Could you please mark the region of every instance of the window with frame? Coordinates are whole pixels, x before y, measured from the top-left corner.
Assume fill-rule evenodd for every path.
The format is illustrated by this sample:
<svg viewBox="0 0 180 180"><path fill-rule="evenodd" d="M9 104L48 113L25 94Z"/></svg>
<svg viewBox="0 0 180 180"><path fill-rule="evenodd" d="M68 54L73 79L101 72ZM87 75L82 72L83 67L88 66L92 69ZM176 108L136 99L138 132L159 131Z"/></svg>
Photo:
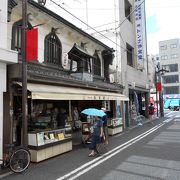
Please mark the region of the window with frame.
<svg viewBox="0 0 180 180"><path fill-rule="evenodd" d="M44 62L48 64L54 65L58 65L58 66L62 67L62 46L60 41L57 35L56 36L56 32L54 28L52 28L51 32L45 37L44 44Z"/></svg>
<svg viewBox="0 0 180 180"><path fill-rule="evenodd" d="M168 56L166 55L162 55L161 58L161 60L167 60L168 58Z"/></svg>
<svg viewBox="0 0 180 180"><path fill-rule="evenodd" d="M172 48L177 48L177 44L170 44L170 48L171 48L174 49Z"/></svg>
<svg viewBox="0 0 180 180"><path fill-rule="evenodd" d="M170 87L164 87L164 94L179 94L179 86L172 86Z"/></svg>
<svg viewBox="0 0 180 180"><path fill-rule="evenodd" d="M95 52L93 56L95 57L92 59L92 64L93 74L99 76L101 76L101 62L99 57L98 52L96 49Z"/></svg>
<svg viewBox="0 0 180 180"><path fill-rule="evenodd" d="M130 1L126 0L124 1L125 9L125 16L131 23L132 21L132 15L131 17L132 9L132 5L128 2Z"/></svg>
<svg viewBox="0 0 180 180"><path fill-rule="evenodd" d="M134 55L134 48L128 44L126 42L127 59L127 64L132 67L134 67L134 61L133 63L134 59L133 57Z"/></svg>
<svg viewBox="0 0 180 180"><path fill-rule="evenodd" d="M171 83L179 83L179 76L177 75L171 75L167 76L163 76L163 82L164 84Z"/></svg>
<svg viewBox="0 0 180 180"><path fill-rule="evenodd" d="M18 51L18 55L21 56L21 49L22 43L21 45L22 41L22 19L18 21L13 24L12 29L12 34L11 49L17 51ZM31 24L28 22L27 25L28 25L28 29L32 29L33 28Z"/></svg>
<svg viewBox="0 0 180 180"><path fill-rule="evenodd" d="M161 45L160 48L160 50L166 50L167 49L167 45Z"/></svg>
<svg viewBox="0 0 180 180"><path fill-rule="evenodd" d="M166 69L170 72L178 72L178 64L171 64L167 65L163 65L162 68L165 69Z"/></svg>
<svg viewBox="0 0 180 180"><path fill-rule="evenodd" d="M175 59L179 56L177 54L171 54L171 59Z"/></svg>

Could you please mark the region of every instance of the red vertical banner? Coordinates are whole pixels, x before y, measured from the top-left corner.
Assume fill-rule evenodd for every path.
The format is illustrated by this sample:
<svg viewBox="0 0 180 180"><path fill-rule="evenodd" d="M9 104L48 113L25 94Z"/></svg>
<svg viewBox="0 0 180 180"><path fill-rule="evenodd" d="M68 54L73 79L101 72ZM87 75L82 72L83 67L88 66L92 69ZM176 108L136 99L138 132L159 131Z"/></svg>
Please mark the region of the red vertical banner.
<svg viewBox="0 0 180 180"><path fill-rule="evenodd" d="M38 59L38 29L36 28L28 30L26 32L26 61L28 62L33 61L37 61Z"/></svg>
<svg viewBox="0 0 180 180"><path fill-rule="evenodd" d="M156 90L160 92L162 91L162 86L161 82L157 82L156 85Z"/></svg>

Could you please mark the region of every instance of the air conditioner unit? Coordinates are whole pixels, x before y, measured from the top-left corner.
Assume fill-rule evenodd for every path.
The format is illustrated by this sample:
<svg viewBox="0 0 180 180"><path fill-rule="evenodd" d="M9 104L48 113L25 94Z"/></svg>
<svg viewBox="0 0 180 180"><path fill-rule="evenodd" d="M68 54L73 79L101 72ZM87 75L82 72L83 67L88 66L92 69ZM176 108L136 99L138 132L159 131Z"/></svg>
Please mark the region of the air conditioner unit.
<svg viewBox="0 0 180 180"><path fill-rule="evenodd" d="M148 84L146 84L146 89L150 89L150 85Z"/></svg>
<svg viewBox="0 0 180 180"><path fill-rule="evenodd" d="M110 74L109 76L110 80L110 83L114 83L115 82L114 78L114 74Z"/></svg>
<svg viewBox="0 0 180 180"><path fill-rule="evenodd" d="M135 82L131 82L131 85L133 89L135 89L136 83Z"/></svg>

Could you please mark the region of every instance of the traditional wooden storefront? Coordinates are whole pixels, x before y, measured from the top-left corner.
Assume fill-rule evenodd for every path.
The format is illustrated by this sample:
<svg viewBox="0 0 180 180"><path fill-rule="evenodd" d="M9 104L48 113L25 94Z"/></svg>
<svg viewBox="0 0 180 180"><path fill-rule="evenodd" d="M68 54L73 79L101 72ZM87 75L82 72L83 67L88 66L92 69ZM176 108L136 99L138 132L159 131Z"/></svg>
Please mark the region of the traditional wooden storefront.
<svg viewBox="0 0 180 180"><path fill-rule="evenodd" d="M79 104L79 112L82 108L89 107L93 101L96 108L100 108L106 100L112 105L109 110L111 118L114 119L117 117L117 106L122 113L118 115L123 121L124 117L123 108L123 102L129 99L122 94L123 88L120 84L110 83L109 76L109 66L112 64L114 56L114 50L104 44L83 31L72 24L46 8L33 1L29 1L29 7L28 11L33 14L38 13L39 17L32 22L28 22L28 28L32 30L34 25L40 21L50 18L54 20L53 21L38 29L38 37L37 42L39 43L38 52L39 56L31 62L27 62L27 75L28 115L29 145L32 155L32 161L37 162L65 152L72 150L71 125L72 127L72 107ZM20 36L21 38L21 31L18 27L22 25L22 21L19 17L18 11L21 6L20 0L17 5L13 10L11 23L12 27L9 31L12 35L11 46L13 50L18 50L19 54L19 63L8 66L8 81L9 91L6 93L4 106L7 112L11 112L12 116L9 115L4 118L4 128L10 127L8 131L4 132L4 143L11 141L19 145L21 142L22 137L21 133L23 120L21 116L22 108L22 72L21 49ZM55 116L60 112L62 117L66 114L66 119L61 120L59 126L55 120ZM62 30L62 35L57 33L55 26L59 26ZM89 43L86 45L86 40Z"/></svg>

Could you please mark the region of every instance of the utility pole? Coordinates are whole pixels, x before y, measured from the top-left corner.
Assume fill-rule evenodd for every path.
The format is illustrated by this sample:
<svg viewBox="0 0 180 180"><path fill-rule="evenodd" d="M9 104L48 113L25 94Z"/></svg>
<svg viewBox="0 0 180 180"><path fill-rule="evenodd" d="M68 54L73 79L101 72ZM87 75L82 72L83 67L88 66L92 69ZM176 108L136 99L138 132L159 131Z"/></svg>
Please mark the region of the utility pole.
<svg viewBox="0 0 180 180"><path fill-rule="evenodd" d="M26 39L27 21L27 0L22 0L22 40L21 44L22 60L22 121L23 133L22 142L23 146L27 147L28 145L28 136L27 132L28 126L27 119L28 113L27 108L28 110L27 97L27 70L26 53Z"/></svg>
<svg viewBox="0 0 180 180"><path fill-rule="evenodd" d="M156 94L157 92L158 87L157 89L157 83L159 83L161 87L162 85L161 78L162 74L163 76L165 72L170 72L167 70L162 68L161 70L159 66L157 66L158 70L157 72L156 70L156 79L157 77L158 81L156 81ZM159 103L160 113L160 117L164 117L164 110L163 95L162 89L160 86L159 95Z"/></svg>
<svg viewBox="0 0 180 180"><path fill-rule="evenodd" d="M157 83L157 73L155 68L155 83L156 95L156 99L157 113L157 118L159 114L158 112L159 108L158 107L159 101L158 100L158 96Z"/></svg>

